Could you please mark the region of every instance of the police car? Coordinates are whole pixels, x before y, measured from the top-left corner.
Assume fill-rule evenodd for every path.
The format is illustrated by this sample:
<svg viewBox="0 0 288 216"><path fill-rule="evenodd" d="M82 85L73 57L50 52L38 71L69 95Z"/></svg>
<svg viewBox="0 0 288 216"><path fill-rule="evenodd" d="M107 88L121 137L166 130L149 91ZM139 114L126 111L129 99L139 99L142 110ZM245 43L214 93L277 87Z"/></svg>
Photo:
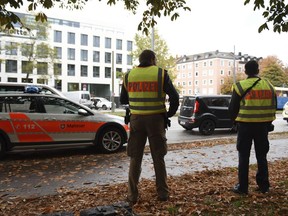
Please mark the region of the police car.
<svg viewBox="0 0 288 216"><path fill-rule="evenodd" d="M23 93L0 94L0 159L7 152L19 149L34 149L81 145L79 146L91 145L105 153L112 153L118 151L127 141L129 130L128 126L124 122L122 117L95 112L83 105L79 104L55 94L38 94L37 87L29 86Z"/></svg>

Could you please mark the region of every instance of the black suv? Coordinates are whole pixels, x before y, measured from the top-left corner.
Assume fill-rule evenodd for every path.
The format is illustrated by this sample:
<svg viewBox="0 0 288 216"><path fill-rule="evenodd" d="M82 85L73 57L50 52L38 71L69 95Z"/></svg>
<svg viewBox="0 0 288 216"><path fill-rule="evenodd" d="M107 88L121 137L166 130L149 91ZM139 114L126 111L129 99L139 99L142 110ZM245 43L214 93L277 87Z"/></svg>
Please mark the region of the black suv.
<svg viewBox="0 0 288 216"><path fill-rule="evenodd" d="M181 126L187 130L191 130L194 128L199 128L200 133L204 135L210 135L214 133L215 128L232 128L233 123L229 117L228 108L231 97L230 95L205 95L201 96L184 96L180 108L180 114L178 117L178 122Z"/></svg>

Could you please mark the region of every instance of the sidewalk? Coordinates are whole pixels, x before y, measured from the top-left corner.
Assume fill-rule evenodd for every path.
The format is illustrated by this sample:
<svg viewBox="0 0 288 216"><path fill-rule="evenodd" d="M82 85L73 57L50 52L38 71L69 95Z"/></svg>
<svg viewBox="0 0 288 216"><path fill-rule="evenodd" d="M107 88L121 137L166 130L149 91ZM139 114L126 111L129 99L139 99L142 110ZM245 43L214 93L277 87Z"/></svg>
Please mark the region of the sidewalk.
<svg viewBox="0 0 288 216"><path fill-rule="evenodd" d="M185 150L169 151L165 158L167 170L167 174L171 176L175 176L180 175L187 173L191 173L197 171L219 169L226 167L238 167L238 153L236 149L236 144L227 144L225 145L219 145L211 147L205 147ZM282 158L288 158L288 146L287 139L281 139L277 140L270 140L270 150L267 156L268 161L278 160ZM143 159L142 172L141 177L150 178L154 176L153 164L152 163L151 155L145 155ZM250 164L256 164L256 159L253 146L252 149L250 159Z"/></svg>

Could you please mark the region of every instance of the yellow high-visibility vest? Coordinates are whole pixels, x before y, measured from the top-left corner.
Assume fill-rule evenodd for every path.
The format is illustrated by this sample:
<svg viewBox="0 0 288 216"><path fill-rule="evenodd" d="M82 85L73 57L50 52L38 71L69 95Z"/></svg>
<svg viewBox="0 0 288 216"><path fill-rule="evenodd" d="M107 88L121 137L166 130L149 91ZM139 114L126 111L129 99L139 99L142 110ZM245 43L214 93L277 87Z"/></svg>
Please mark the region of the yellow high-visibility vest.
<svg viewBox="0 0 288 216"><path fill-rule="evenodd" d="M124 85L128 93L129 99L129 107L132 114L137 114L142 115L162 113L166 112L165 102L166 94L163 90L164 78L164 70L155 66L151 66L147 67L137 67L131 70L126 76L124 80Z"/></svg>
<svg viewBox="0 0 288 216"><path fill-rule="evenodd" d="M261 79L242 99L240 103L240 107L239 112L237 116L236 121L241 122L270 122L275 120L276 107L275 90L273 86L266 80ZM233 84L233 88L239 96L242 96L248 88L252 86L253 84L258 78L249 78Z"/></svg>

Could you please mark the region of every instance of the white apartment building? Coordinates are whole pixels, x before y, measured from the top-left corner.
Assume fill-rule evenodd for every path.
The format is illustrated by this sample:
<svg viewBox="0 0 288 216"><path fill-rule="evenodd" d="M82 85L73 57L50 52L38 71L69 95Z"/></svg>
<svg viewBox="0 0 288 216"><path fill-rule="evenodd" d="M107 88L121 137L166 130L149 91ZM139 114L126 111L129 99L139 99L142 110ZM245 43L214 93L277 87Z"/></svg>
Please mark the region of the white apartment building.
<svg viewBox="0 0 288 216"><path fill-rule="evenodd" d="M56 61L52 65L47 62L42 63L47 64L46 70L38 72L35 68L29 77L29 83L43 83L54 87L63 92L74 90L89 90L92 96L99 96L109 98L113 94L116 99L119 95L121 83L120 79L116 78L116 71L125 72L132 70L132 57L130 54L133 48L133 43L123 30L95 24L91 24L62 19L56 19L49 17L48 21L50 25L49 34L49 45L55 49L57 53ZM15 30L0 32L0 42L1 50L0 57L1 61L0 70L0 82L14 82L18 83L25 82L26 73L22 71L22 65L28 61L19 48L7 51L4 47L8 44L25 43L29 43L28 31L16 27ZM26 14L16 13L21 17L32 17ZM56 75L54 71L58 71Z"/></svg>
<svg viewBox="0 0 288 216"><path fill-rule="evenodd" d="M177 61L177 76L173 83L180 89L180 97L187 95L195 95L199 94L210 95L220 94L221 86L224 82L226 76L232 76L239 72L244 72L244 66L246 62L252 59L258 60L262 58L253 57L246 54L241 56L241 53L236 54L229 52L220 52L217 50L215 51L179 57Z"/></svg>

